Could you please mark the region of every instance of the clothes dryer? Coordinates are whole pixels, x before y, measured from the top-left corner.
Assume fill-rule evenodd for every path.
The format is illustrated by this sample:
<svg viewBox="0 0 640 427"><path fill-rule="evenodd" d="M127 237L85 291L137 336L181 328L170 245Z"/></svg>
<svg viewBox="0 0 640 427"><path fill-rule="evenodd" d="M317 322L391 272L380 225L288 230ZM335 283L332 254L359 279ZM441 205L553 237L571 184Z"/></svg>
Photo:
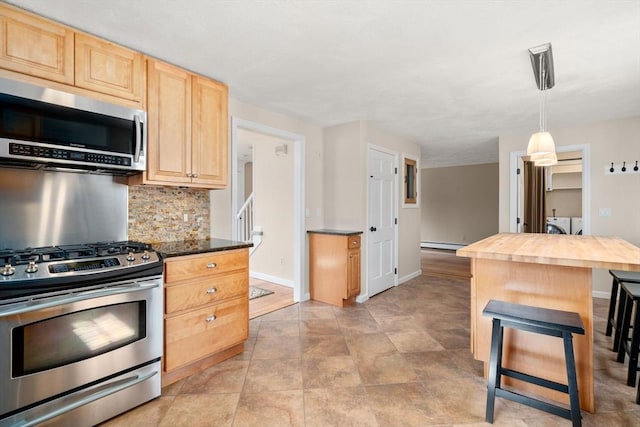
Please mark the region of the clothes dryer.
<svg viewBox="0 0 640 427"><path fill-rule="evenodd" d="M552 234L570 234L571 230L571 217L547 217L547 233Z"/></svg>
<svg viewBox="0 0 640 427"><path fill-rule="evenodd" d="M582 235L582 231L583 227L582 222L582 217L571 217L571 234L578 235Z"/></svg>

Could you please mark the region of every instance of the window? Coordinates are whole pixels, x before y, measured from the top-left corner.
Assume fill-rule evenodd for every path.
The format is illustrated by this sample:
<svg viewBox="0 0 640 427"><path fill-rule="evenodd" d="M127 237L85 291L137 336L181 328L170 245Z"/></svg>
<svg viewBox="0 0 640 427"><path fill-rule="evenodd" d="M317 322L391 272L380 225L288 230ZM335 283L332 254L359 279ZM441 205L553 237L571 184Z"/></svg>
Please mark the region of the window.
<svg viewBox="0 0 640 427"><path fill-rule="evenodd" d="M405 207L417 207L418 193L418 175L417 160L412 158L404 157L404 203Z"/></svg>

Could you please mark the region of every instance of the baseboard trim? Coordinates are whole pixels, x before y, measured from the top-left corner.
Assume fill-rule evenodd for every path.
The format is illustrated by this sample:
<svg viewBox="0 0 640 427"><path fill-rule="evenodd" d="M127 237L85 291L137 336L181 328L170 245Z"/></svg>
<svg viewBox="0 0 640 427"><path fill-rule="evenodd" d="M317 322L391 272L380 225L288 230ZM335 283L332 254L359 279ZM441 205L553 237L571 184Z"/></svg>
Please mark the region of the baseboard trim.
<svg viewBox="0 0 640 427"><path fill-rule="evenodd" d="M592 296L593 298L610 299L610 294L609 292L601 291L592 291Z"/></svg>
<svg viewBox="0 0 640 427"><path fill-rule="evenodd" d="M409 274L398 279L398 283L396 286L404 283L410 280L420 276L422 274L422 270L418 270L414 272Z"/></svg>
<svg viewBox="0 0 640 427"><path fill-rule="evenodd" d="M262 273L252 271L249 273L250 277L258 279L263 280L291 288L294 288L294 281L292 280L282 278Z"/></svg>
<svg viewBox="0 0 640 427"><path fill-rule="evenodd" d="M456 250L465 247L465 245L452 243L429 242L422 241L420 245L421 248L442 249Z"/></svg>

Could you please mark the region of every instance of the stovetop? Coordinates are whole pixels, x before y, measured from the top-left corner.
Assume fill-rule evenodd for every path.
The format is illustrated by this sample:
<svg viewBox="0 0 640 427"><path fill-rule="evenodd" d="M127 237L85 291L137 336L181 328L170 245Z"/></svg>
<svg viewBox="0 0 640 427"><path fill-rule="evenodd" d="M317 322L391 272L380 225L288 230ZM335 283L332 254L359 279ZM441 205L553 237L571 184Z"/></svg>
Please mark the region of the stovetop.
<svg viewBox="0 0 640 427"><path fill-rule="evenodd" d="M152 250L151 245L145 243L134 241L119 241L117 242L101 242L86 244L63 245L20 249L0 249L0 268L5 265L9 264L12 266L27 264L33 260L36 264L40 263L62 260L75 260L79 259L136 253L141 253Z"/></svg>
<svg viewBox="0 0 640 427"><path fill-rule="evenodd" d="M27 295L58 290L84 287L104 283L112 283L124 280L133 280L162 274L162 257L148 244L135 241L118 241L71 245L64 245L19 249L0 249L0 300L17 295Z"/></svg>

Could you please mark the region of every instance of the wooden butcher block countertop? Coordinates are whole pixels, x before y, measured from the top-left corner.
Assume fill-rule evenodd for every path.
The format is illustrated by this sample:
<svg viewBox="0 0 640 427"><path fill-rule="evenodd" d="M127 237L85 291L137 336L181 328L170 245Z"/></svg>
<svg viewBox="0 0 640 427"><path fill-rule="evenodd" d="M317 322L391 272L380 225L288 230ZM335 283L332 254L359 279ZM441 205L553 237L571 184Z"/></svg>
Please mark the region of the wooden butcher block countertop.
<svg viewBox="0 0 640 427"><path fill-rule="evenodd" d="M604 236L547 234L535 233L500 233L487 238L457 250L456 255L464 257L490 259L508 261L580 267L625 270L640 271L640 248L620 238Z"/></svg>

